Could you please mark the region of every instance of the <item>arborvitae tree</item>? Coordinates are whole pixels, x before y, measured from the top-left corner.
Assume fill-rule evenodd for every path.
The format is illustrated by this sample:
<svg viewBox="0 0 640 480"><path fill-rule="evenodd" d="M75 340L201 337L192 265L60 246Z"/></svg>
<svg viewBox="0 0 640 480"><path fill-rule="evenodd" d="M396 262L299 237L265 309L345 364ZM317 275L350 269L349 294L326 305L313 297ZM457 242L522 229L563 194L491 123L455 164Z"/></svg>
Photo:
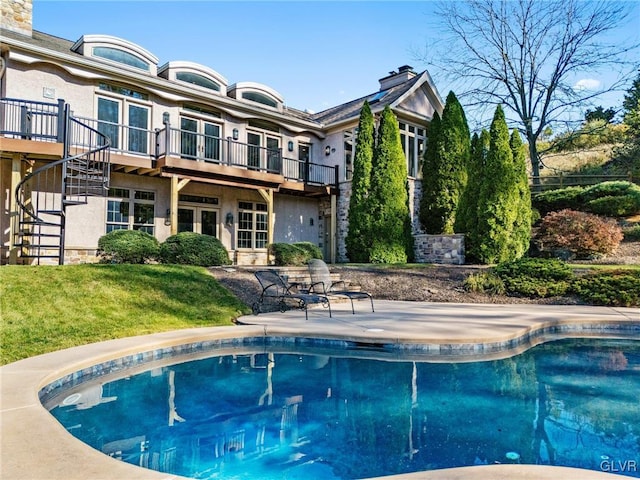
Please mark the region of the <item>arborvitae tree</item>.
<svg viewBox="0 0 640 480"><path fill-rule="evenodd" d="M529 248L531 235L531 222L532 218L531 209L531 195L528 179L525 148L519 132L514 129L511 136L510 145L513 155L514 167L515 193L517 202L516 215L514 222L511 238L512 244L510 248L513 255L513 259L517 259L525 255Z"/></svg>
<svg viewBox="0 0 640 480"><path fill-rule="evenodd" d="M428 234L439 233L440 227L443 223L441 218L438 218L436 213L437 195L439 188L440 177L437 173L439 169L438 164L438 159L442 154L442 143L440 139L441 120L439 114L435 112L428 128L428 135L427 146L423 155L422 172L422 195L420 201L419 219L422 227Z"/></svg>
<svg viewBox="0 0 640 480"><path fill-rule="evenodd" d="M483 263L497 263L515 258L509 248L511 244L510 240L516 216L517 197L514 190L515 178L513 156L510 144L510 137L502 106L497 106L490 129L490 145L486 161L484 179L479 193L478 210L479 260Z"/></svg>
<svg viewBox="0 0 640 480"><path fill-rule="evenodd" d="M627 92L624 98L623 105L624 111L623 122L627 126L626 137L621 147L615 150L616 155L620 157L619 163L625 166L627 171L631 172L634 176L640 174L640 70L638 75Z"/></svg>
<svg viewBox="0 0 640 480"><path fill-rule="evenodd" d="M454 231L465 234L465 256L468 262L479 262L478 239L478 203L481 186L484 180L484 171L489 145L489 132L483 129L480 135L474 134L471 143L471 148L470 159L467 167L468 179L469 179L459 202Z"/></svg>
<svg viewBox="0 0 640 480"><path fill-rule="evenodd" d="M374 150L370 189L368 200L368 205L371 222L371 232L373 244L369 260L373 262L386 263L403 263L407 261L407 249L410 242L406 237L407 230L406 226L409 214L406 185L407 173L406 161L401 143L398 122L388 105L382 113L378 129L377 142Z"/></svg>
<svg viewBox="0 0 640 480"><path fill-rule="evenodd" d="M438 234L442 233L449 234L454 233L454 224L459 201L467 180L466 166L469 159L470 147L470 134L464 111L452 90L448 95L444 109L435 147L436 153L434 158L430 158L433 162L433 168L430 174L433 178L427 181L426 187L436 189L427 193L429 204L424 206L428 209L429 218L425 224L426 233ZM434 140L430 134L429 143ZM423 187L423 197L425 192Z"/></svg>
<svg viewBox="0 0 640 480"><path fill-rule="evenodd" d="M348 232L345 240L347 252L350 262L368 262L371 248L373 235L370 229L371 221L366 202L369 194L374 144L374 133L375 129L374 120L369 104L365 102L361 110L356 141L356 150L353 165L352 190L349 205L348 217L349 221Z"/></svg>

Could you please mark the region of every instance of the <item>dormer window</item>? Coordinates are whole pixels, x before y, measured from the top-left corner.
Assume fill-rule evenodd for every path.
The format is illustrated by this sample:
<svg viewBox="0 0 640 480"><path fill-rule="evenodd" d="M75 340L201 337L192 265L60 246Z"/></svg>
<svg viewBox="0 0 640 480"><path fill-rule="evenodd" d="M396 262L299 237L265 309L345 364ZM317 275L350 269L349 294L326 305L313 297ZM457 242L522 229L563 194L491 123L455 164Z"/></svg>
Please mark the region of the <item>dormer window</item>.
<svg viewBox="0 0 640 480"><path fill-rule="evenodd" d="M210 68L193 62L185 61L172 61L165 64L158 69L159 76L168 80L186 84L190 87L194 86L202 90L207 90L209 94L214 92L219 95L226 95L228 82L226 78Z"/></svg>
<svg viewBox="0 0 640 480"><path fill-rule="evenodd" d="M92 52L93 56L102 58L144 70L148 72L150 69L149 64L140 59L134 55L125 51L109 47L94 47Z"/></svg>
<svg viewBox="0 0 640 480"><path fill-rule="evenodd" d="M220 90L220 85L212 80L208 78L198 74L190 72L176 72L176 80L177 80L193 84L205 88L219 92Z"/></svg>
<svg viewBox="0 0 640 480"><path fill-rule="evenodd" d="M230 97L258 104L281 111L282 111L284 102L283 97L276 91L264 85L253 82L240 82L229 87L228 94Z"/></svg>
<svg viewBox="0 0 640 480"><path fill-rule="evenodd" d="M158 58L140 46L126 40L116 37L105 35L83 35L70 49L84 56L104 60L122 67L134 69L148 73L152 75L156 75Z"/></svg>
<svg viewBox="0 0 640 480"><path fill-rule="evenodd" d="M277 107L277 102L271 98L263 94L256 92L242 92L242 98L251 101L265 105L275 108Z"/></svg>

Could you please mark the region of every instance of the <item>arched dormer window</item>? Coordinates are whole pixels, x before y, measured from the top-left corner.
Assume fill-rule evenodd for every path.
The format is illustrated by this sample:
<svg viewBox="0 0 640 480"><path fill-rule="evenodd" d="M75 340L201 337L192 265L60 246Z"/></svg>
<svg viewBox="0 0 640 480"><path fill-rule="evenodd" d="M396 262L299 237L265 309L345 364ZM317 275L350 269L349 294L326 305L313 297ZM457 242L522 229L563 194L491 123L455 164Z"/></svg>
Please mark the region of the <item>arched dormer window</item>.
<svg viewBox="0 0 640 480"><path fill-rule="evenodd" d="M72 46L71 50L84 56L98 58L118 65L140 70L156 75L158 58L140 46L123 39L106 35L84 35Z"/></svg>
<svg viewBox="0 0 640 480"><path fill-rule="evenodd" d="M158 68L158 76L173 81L189 84L206 90L210 93L215 92L226 96L228 83L227 79L214 70L203 65L187 61L171 61Z"/></svg>
<svg viewBox="0 0 640 480"><path fill-rule="evenodd" d="M262 84L251 82L240 82L229 87L229 95L233 98L244 100L266 106L281 111L283 107L284 100L280 94L274 90Z"/></svg>
<svg viewBox="0 0 640 480"><path fill-rule="evenodd" d="M176 72L176 80L182 81L188 83L219 92L220 90L220 85L212 80L196 73L188 72Z"/></svg>
<svg viewBox="0 0 640 480"><path fill-rule="evenodd" d="M92 53L94 57L99 57L148 71L149 71L149 64L140 59L136 56L128 52L118 49L110 47L93 47L93 51Z"/></svg>
<svg viewBox="0 0 640 480"><path fill-rule="evenodd" d="M277 108L277 101L268 96L258 92L252 91L242 93L242 98L251 101L272 107Z"/></svg>

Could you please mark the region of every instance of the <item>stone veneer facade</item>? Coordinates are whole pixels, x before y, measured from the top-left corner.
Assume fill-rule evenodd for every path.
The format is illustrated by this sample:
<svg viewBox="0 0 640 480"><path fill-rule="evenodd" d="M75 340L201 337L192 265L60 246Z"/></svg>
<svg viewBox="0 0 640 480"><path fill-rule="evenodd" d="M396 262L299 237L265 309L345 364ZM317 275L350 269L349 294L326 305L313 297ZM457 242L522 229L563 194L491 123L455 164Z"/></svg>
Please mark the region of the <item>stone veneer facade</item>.
<svg viewBox="0 0 640 480"><path fill-rule="evenodd" d="M453 264L464 264L465 260L464 251L464 235L459 234L453 235L430 235L424 234L421 228L419 218L420 199L422 193L421 189L422 185L420 179L408 179L408 185L412 223L412 230L414 234L415 246L415 262L420 263ZM346 249L346 238L348 231L348 214L351 191L351 181L340 183L340 194L337 201L337 230L336 234L337 250L336 258L338 262L349 262ZM320 214L330 211L330 202L327 200L320 203ZM320 241L322 241L322 232L320 232Z"/></svg>
<svg viewBox="0 0 640 480"><path fill-rule="evenodd" d="M25 35L32 36L32 19L33 9L32 0L2 0L1 5L1 24L3 28Z"/></svg>

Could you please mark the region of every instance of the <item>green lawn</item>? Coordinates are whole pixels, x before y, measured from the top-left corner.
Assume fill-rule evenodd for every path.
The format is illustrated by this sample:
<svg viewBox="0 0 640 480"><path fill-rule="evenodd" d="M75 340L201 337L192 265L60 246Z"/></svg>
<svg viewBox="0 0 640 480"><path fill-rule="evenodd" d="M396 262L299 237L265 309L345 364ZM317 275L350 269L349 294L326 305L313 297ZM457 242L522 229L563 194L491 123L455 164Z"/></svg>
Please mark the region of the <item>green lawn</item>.
<svg viewBox="0 0 640 480"><path fill-rule="evenodd" d="M28 357L65 348L111 339L177 329L197 327L231 325L233 319L250 311L237 298L221 286L204 268L168 265L76 265L72 266L4 266L0 268L0 365Z"/></svg>

